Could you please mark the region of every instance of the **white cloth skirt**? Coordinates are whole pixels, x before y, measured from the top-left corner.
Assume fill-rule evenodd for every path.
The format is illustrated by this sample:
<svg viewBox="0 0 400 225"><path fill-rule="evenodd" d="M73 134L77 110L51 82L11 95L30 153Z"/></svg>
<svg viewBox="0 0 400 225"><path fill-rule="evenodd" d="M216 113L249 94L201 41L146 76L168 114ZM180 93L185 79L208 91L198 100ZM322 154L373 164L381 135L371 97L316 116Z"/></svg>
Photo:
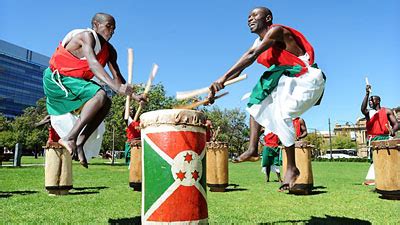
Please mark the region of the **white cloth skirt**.
<svg viewBox="0 0 400 225"><path fill-rule="evenodd" d="M308 72L299 77L289 77L284 75L280 78L277 86L267 98L262 101L261 104L255 104L246 109L255 120L268 131L276 134L284 146L292 146L295 142L295 131L293 126L292 119L300 116L317 102L322 95L325 86L325 82L321 70L312 67L308 67Z"/></svg>
<svg viewBox="0 0 400 225"><path fill-rule="evenodd" d="M77 121L78 117L70 113L67 113L62 115L51 115L51 124L57 133L61 138L65 138L71 130L73 126ZM99 155L100 150L103 138L103 135L105 131L105 126L103 121L96 130L92 134L87 140L83 148L87 159L88 160Z"/></svg>

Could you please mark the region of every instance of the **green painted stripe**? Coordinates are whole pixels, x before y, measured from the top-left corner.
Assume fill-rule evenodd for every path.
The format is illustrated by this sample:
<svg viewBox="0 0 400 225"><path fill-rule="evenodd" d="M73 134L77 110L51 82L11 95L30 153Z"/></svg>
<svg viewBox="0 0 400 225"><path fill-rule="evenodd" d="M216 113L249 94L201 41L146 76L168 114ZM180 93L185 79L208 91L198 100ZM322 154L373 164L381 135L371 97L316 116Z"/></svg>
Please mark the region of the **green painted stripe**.
<svg viewBox="0 0 400 225"><path fill-rule="evenodd" d="M152 149L150 145L144 140L143 150L144 158L143 162L144 164L144 173L145 195L145 200L144 209L145 213L154 203L175 181L172 175L171 170L171 166L162 158L161 158L159 154Z"/></svg>
<svg viewBox="0 0 400 225"><path fill-rule="evenodd" d="M206 157L205 155L202 161L202 176L199 182L201 184L205 191L207 190L206 187Z"/></svg>

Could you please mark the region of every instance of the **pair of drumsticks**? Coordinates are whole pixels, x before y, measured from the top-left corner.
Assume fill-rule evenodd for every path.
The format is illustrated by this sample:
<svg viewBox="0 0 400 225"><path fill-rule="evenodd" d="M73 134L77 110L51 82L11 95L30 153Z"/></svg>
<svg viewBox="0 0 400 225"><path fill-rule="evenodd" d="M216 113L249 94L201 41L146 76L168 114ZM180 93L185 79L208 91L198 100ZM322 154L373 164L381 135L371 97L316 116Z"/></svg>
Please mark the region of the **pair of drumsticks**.
<svg viewBox="0 0 400 225"><path fill-rule="evenodd" d="M206 94L210 92L210 90L207 86L203 88L190 91L181 92L177 92L176 98L179 100L188 99L202 94ZM153 63L153 67L146 85L145 89L143 94L145 98L150 89L151 85L158 70L158 65ZM128 52L128 84L132 84L133 56L133 49L129 47ZM197 107L201 105L205 105L209 103L208 99L199 101L186 105L174 107L180 109L192 109ZM229 80L224 83L225 86L238 82L247 78L246 73L233 79ZM129 115L129 111L130 103L131 96L127 96L126 100L125 109L124 119L128 119ZM137 121L141 110L142 110L142 105L139 105L135 115L133 121ZM228 91L215 97L217 99L222 97L228 94Z"/></svg>
<svg viewBox="0 0 400 225"><path fill-rule="evenodd" d="M153 68L152 69L146 85L143 93L144 97L147 97L147 95L150 89L152 83L156 75L158 70L158 66L157 64L153 64ZM128 52L128 84L132 84L133 62L133 49L129 47ZM129 113L130 101L131 96L129 94L126 99L125 110L124 118L126 121L129 117ZM133 121L137 121L139 117L140 112L142 109L142 105L140 104L138 108L134 117Z"/></svg>

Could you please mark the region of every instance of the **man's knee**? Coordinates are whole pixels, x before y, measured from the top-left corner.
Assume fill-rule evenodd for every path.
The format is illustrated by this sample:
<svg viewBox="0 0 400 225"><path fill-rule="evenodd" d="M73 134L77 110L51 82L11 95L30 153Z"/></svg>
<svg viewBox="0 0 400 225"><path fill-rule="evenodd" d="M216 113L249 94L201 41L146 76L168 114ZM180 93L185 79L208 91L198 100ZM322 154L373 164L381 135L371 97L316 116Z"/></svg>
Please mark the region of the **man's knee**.
<svg viewBox="0 0 400 225"><path fill-rule="evenodd" d="M111 106L111 99L109 98L104 90L100 89L96 94L96 98L99 100L99 104L103 106L103 107L110 108Z"/></svg>

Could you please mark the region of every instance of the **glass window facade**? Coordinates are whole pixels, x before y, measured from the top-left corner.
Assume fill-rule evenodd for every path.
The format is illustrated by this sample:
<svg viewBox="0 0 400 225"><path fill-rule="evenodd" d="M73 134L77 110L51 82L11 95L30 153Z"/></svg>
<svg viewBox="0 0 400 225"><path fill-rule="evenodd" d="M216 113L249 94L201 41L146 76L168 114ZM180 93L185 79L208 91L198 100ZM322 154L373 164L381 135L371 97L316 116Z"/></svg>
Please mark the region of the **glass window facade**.
<svg viewBox="0 0 400 225"><path fill-rule="evenodd" d="M12 118L21 114L26 107L32 106L36 105L36 101L44 96L42 80L43 74L43 70L47 68L48 66L49 57L44 56L39 54L4 41L0 40L0 112L7 117Z"/></svg>

